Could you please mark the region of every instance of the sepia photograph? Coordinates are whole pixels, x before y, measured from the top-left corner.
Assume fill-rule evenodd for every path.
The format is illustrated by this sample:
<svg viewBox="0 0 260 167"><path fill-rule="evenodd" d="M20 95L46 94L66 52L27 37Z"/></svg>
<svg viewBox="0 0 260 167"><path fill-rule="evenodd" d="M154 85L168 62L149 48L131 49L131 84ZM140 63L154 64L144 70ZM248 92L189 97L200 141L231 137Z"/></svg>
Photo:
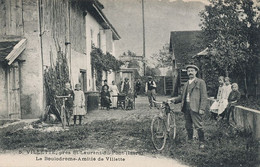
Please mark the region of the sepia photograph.
<svg viewBox="0 0 260 167"><path fill-rule="evenodd" d="M243 167L260 167L260 0L0 0L0 167L83 167L87 166L108 167Z"/></svg>

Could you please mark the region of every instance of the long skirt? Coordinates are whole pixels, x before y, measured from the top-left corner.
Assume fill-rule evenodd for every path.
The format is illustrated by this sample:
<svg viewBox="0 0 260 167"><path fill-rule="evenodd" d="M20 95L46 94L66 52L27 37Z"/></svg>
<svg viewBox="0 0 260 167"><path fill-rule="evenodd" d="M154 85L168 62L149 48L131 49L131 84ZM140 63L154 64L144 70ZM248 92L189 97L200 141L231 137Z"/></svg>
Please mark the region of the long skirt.
<svg viewBox="0 0 260 167"><path fill-rule="evenodd" d="M117 95L119 94L112 94L111 97L112 106L110 107L116 108L117 106L117 102L118 98Z"/></svg>
<svg viewBox="0 0 260 167"><path fill-rule="evenodd" d="M85 115L86 114L85 107L82 107L82 108L79 106L75 106L73 109L73 115Z"/></svg>

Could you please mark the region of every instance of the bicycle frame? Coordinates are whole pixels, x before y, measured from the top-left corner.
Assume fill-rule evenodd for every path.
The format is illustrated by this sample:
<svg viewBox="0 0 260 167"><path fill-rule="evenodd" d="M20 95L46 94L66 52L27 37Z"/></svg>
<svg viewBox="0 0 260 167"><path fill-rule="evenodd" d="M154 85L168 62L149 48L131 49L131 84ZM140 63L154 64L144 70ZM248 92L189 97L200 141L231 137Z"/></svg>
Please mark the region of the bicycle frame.
<svg viewBox="0 0 260 167"><path fill-rule="evenodd" d="M165 102L158 102L153 100L153 102L158 106L156 107L160 110L160 114L154 117L151 124L152 141L154 145L155 148L159 151L163 150L165 146L166 142L166 139L170 136L172 136L172 139L175 139L176 135L176 130L175 115L174 111L170 108L169 103Z"/></svg>
<svg viewBox="0 0 260 167"><path fill-rule="evenodd" d="M60 113L62 125L62 126L64 129L67 123L67 121L66 117L67 113L64 112L66 112L65 109L66 111L65 102L67 99L68 97L69 99L70 95L66 96L56 96L57 99L62 99L62 104Z"/></svg>

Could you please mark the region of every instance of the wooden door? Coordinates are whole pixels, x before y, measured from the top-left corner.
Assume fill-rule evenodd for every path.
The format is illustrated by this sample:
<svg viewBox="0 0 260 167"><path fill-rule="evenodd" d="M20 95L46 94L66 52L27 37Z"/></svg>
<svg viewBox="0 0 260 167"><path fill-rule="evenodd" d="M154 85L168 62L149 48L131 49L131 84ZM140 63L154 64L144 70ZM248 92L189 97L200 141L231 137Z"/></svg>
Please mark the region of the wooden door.
<svg viewBox="0 0 260 167"><path fill-rule="evenodd" d="M81 85L81 90L84 92L88 91L87 90L87 81L86 70L82 69L80 69L80 77L79 81Z"/></svg>
<svg viewBox="0 0 260 167"><path fill-rule="evenodd" d="M9 93L8 102L8 106L9 118L12 119L19 119L21 118L21 114L20 97L20 75L19 64L18 62L14 62L9 68L8 81L8 95Z"/></svg>

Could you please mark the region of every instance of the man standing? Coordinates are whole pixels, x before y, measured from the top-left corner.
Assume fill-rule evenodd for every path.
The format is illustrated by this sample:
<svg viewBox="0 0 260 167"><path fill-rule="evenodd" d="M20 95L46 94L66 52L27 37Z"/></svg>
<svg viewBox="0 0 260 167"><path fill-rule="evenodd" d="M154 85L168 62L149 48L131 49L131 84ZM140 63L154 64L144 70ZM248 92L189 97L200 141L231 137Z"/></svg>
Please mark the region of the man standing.
<svg viewBox="0 0 260 167"><path fill-rule="evenodd" d="M135 86L136 91L136 95L139 95L140 93L141 88L141 84L140 79L138 79Z"/></svg>
<svg viewBox="0 0 260 167"><path fill-rule="evenodd" d="M153 81L151 76L148 76L148 82L146 83L145 90L146 94L147 92L148 98L148 99L150 107L151 109L154 105L153 100L156 100L156 85L155 81Z"/></svg>
<svg viewBox="0 0 260 167"><path fill-rule="evenodd" d="M175 104L176 103L182 102L181 111L185 113L184 114L185 120L185 127L187 131L188 135L188 140L192 140L193 138L193 124L198 133L198 137L200 142L200 146L199 147L203 149L204 147L204 133L203 128L202 117L200 117L204 114L207 103L207 93L205 81L196 77L196 75L199 70L198 66L192 65L188 65L186 68L189 79L185 84L182 92L182 96L172 100Z"/></svg>
<svg viewBox="0 0 260 167"><path fill-rule="evenodd" d="M126 77L124 82L123 83L121 88L121 92L125 94L126 95L128 95L129 91L131 88L131 86L128 78Z"/></svg>

